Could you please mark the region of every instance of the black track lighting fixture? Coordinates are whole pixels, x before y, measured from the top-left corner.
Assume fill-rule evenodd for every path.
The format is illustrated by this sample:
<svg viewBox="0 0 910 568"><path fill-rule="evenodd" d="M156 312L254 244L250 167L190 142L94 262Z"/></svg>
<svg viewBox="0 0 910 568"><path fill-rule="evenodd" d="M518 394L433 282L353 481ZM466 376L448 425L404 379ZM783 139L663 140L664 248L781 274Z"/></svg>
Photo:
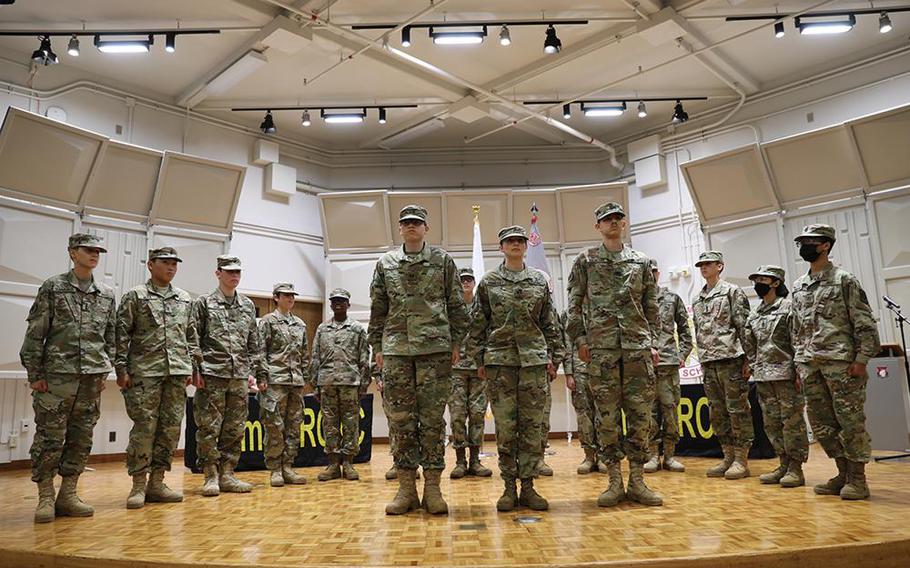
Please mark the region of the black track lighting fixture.
<svg viewBox="0 0 910 568"><path fill-rule="evenodd" d="M411 30L410 26L405 26L401 31L401 45L406 48L411 46Z"/></svg>
<svg viewBox="0 0 910 568"><path fill-rule="evenodd" d="M379 117L378 120L379 124L386 124L387 120L387 116L385 107L380 107L378 110Z"/></svg>
<svg viewBox="0 0 910 568"><path fill-rule="evenodd" d="M73 35L70 39L68 43L67 53L71 56L76 57L80 56L80 44L77 36Z"/></svg>
<svg viewBox="0 0 910 568"><path fill-rule="evenodd" d="M775 37L779 39L780 38L784 37L785 34L784 23L781 21L774 23L774 29Z"/></svg>
<svg viewBox="0 0 910 568"><path fill-rule="evenodd" d="M567 119L571 118L571 106L570 104L566 104L564 105L563 106L563 116L566 120Z"/></svg>
<svg viewBox="0 0 910 568"><path fill-rule="evenodd" d="M260 126L260 130L265 134L272 134L276 133L277 129L272 116L271 110L267 110L264 118Z"/></svg>
<svg viewBox="0 0 910 568"><path fill-rule="evenodd" d="M165 51L168 53L174 53L176 50L175 44L176 40L176 34L172 32L165 34Z"/></svg>
<svg viewBox="0 0 910 568"><path fill-rule="evenodd" d="M260 112L265 111L265 116L260 126L260 130L265 134L274 134L277 130L272 111L302 111L301 124L304 128L312 125L310 109L317 111L326 124L349 124L362 123L367 119L368 110L376 109L378 113L378 124L387 124L388 109L418 108L417 104L399 104L365 105L355 104L351 105L329 106L309 105L258 107L235 107L230 110L234 112Z"/></svg>
<svg viewBox="0 0 910 568"><path fill-rule="evenodd" d="M40 45L38 49L33 52L31 58L35 63L47 66L57 64L59 60L56 54L52 50L51 44L49 36L45 35L40 37Z"/></svg>
<svg viewBox="0 0 910 568"><path fill-rule="evenodd" d="M647 117L648 114L645 102L643 101L639 101L637 109L638 113L637 113L639 118L643 118Z"/></svg>
<svg viewBox="0 0 910 568"><path fill-rule="evenodd" d="M301 122L302 126L307 127L311 126L311 119L308 110L304 110L302 116Z"/></svg>
<svg viewBox="0 0 910 568"><path fill-rule="evenodd" d="M557 54L561 49L562 44L556 33L555 28L553 24L549 24L546 31L544 46L544 54Z"/></svg>
<svg viewBox="0 0 910 568"><path fill-rule="evenodd" d="M509 46L511 43L510 31L507 25L503 24L500 31L499 36L499 41L502 46Z"/></svg>
<svg viewBox="0 0 910 568"><path fill-rule="evenodd" d="M893 28L890 18L887 12L882 11L879 17L879 30L882 34L890 32Z"/></svg>
<svg viewBox="0 0 910 568"><path fill-rule="evenodd" d="M684 109L682 104L680 100L677 100L674 109L672 116L672 124L680 124L685 122L689 120L689 115Z"/></svg>

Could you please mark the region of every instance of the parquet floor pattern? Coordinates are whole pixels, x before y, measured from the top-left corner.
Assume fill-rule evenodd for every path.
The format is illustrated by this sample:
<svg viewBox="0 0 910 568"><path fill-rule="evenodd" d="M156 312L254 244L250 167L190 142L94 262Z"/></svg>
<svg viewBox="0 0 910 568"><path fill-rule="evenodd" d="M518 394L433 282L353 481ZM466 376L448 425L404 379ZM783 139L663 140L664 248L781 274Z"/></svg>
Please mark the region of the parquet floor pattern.
<svg viewBox="0 0 910 568"><path fill-rule="evenodd" d="M167 566L594 566L719 566L728 567L789 566L833 568L867 566L910 566L910 462L872 463L868 469L873 498L859 503L814 495L810 487L791 489L760 485L756 475L773 468L777 460L752 461L753 477L736 482L705 478L704 469L716 460L685 458L686 474L663 472L646 476L650 485L664 495L665 506L652 508L626 503L609 510L596 507L596 496L607 486L604 474L578 476L574 471L583 454L577 445L553 440L548 461L557 474L537 481L538 490L551 501L550 512L496 513L495 502L502 490L493 456L484 460L494 471L494 478L451 480L445 474L442 488L450 506L450 515L439 517L419 512L400 517L385 516L384 507L398 486L382 477L390 463L386 446L374 445L373 463L359 465L360 482L316 482L316 468L306 470L308 485L269 488L267 471L238 474L256 486L252 494L203 498L200 493L202 478L179 466L168 477L169 484L187 493L183 504L156 504L128 512L124 505L131 483L122 464L101 464L83 476L79 494L97 509L93 519L62 518L45 525L32 524L36 492L26 470L0 473L0 566L156 567ZM806 469L809 486L833 475L833 465L815 445ZM526 525L515 520L524 515L539 516L541 521Z"/></svg>

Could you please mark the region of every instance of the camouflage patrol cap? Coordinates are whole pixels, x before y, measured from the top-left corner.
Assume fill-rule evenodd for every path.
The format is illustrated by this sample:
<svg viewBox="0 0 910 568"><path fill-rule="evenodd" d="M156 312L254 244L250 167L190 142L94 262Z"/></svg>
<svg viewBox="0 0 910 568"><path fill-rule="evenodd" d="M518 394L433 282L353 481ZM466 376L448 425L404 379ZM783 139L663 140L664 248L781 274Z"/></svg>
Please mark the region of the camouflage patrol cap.
<svg viewBox="0 0 910 568"><path fill-rule="evenodd" d="M241 270L241 263L240 259L236 256L232 255L219 255L217 258L217 268L220 270Z"/></svg>
<svg viewBox="0 0 910 568"><path fill-rule="evenodd" d="M499 231L498 236L500 244L505 240L509 238L516 237L522 238L527 241L528 237L527 233L524 227L519 225L515 225L503 228Z"/></svg>
<svg viewBox="0 0 910 568"><path fill-rule="evenodd" d="M349 291L343 288L334 288L329 295L329 300L337 298L343 299L349 301L351 296Z"/></svg>
<svg viewBox="0 0 910 568"><path fill-rule="evenodd" d="M297 292L295 290L293 283L285 282L280 282L273 285L273 295L280 293L292 294L296 296Z"/></svg>
<svg viewBox="0 0 910 568"><path fill-rule="evenodd" d="M614 202L608 202L603 204L596 209L594 214L595 220L599 222L606 217L613 214L619 214L625 217L626 215L621 204Z"/></svg>
<svg viewBox="0 0 910 568"><path fill-rule="evenodd" d="M723 254L719 251L713 250L702 252L699 256L698 260L695 264L696 267L709 262L715 262L724 263Z"/></svg>
<svg viewBox="0 0 910 568"><path fill-rule="evenodd" d="M785 279L785 270L781 267L773 265L762 265L757 270L757 271L749 275L749 280L754 280L758 277L763 276L777 279L784 283Z"/></svg>
<svg viewBox="0 0 910 568"><path fill-rule="evenodd" d="M402 222L406 220L413 219L422 221L426 223L428 214L427 209L419 205L407 205L401 209L399 216L399 222Z"/></svg>
<svg viewBox="0 0 910 568"><path fill-rule="evenodd" d="M825 238L831 241L832 243L836 241L836 231L834 227L826 224L810 224L804 228L802 233L793 240L798 242L804 238Z"/></svg>
<svg viewBox="0 0 910 568"><path fill-rule="evenodd" d="M472 268L460 268L459 271L459 278L462 280L470 278L471 280L475 279L474 272Z"/></svg>
<svg viewBox="0 0 910 568"><path fill-rule="evenodd" d="M175 249L171 247L163 247L156 249L150 249L148 252L148 260L175 260L182 263L182 259L179 258Z"/></svg>
<svg viewBox="0 0 910 568"><path fill-rule="evenodd" d="M97 249L101 252L107 253L107 249L103 245L103 241L101 237L97 235L82 233L77 233L70 236L68 242L68 247L69 249L80 247Z"/></svg>

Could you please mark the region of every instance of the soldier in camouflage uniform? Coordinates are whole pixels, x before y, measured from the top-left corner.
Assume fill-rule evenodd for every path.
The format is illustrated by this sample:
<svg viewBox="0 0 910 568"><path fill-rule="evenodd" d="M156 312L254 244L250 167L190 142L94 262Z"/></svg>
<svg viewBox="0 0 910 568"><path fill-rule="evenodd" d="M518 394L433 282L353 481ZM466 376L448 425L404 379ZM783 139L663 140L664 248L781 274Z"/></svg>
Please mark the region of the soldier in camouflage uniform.
<svg viewBox="0 0 910 568"><path fill-rule="evenodd" d="M316 390L321 406L323 417L322 421L326 446L325 450L330 462L326 470L317 475L320 482L343 477L348 480L358 480L359 475L353 465L353 459L359 452L360 399L366 392L371 380L370 369L369 343L366 328L359 322L348 317L350 302L350 293L342 288L336 288L330 293L329 298L334 317L329 321L321 323L315 334L309 381Z"/></svg>
<svg viewBox="0 0 910 568"><path fill-rule="evenodd" d="M453 368L452 391L449 401L449 410L452 432L453 445L456 452L456 465L450 473L451 479L457 479L469 475L481 477L491 477L493 472L480 463L480 456L484 433L484 425L487 402L484 381L477 376L477 368L472 359L466 356L462 348L461 359ZM475 279L472 268L463 268L458 272L466 305L473 306ZM470 449L470 464L466 458L466 448Z"/></svg>
<svg viewBox="0 0 910 568"><path fill-rule="evenodd" d="M258 327L262 340L265 373L259 380L258 387L259 391L260 420L264 427L265 463L270 472L270 486L280 487L286 484L306 484L306 478L294 471L293 464L300 448L300 427L303 420L304 404L303 400L309 365L306 324L292 312L297 294L292 283L283 282L273 285L273 297L277 305L276 310L260 319Z"/></svg>
<svg viewBox="0 0 910 568"><path fill-rule="evenodd" d="M494 417L501 475L506 489L495 505L499 511L511 511L518 504L537 510L547 510L548 502L534 490L533 481L543 454L546 416L544 405L548 385L563 357L562 337L547 282L540 271L526 266L524 262L528 238L525 229L519 225L500 229L499 241L505 260L497 269L486 273L478 286L474 316L466 352L478 365L478 376L489 383L488 390ZM521 480L521 495L516 491L516 478Z"/></svg>
<svg viewBox="0 0 910 568"><path fill-rule="evenodd" d="M662 498L644 483L643 466L649 458L650 418L655 389L654 367L658 361L656 335L658 324L657 288L647 256L623 244L622 236L626 226L625 214L621 204L610 202L595 209L595 228L602 236L602 244L583 251L574 261L568 284L568 335L574 342L581 359L588 363L588 378L598 414L598 440L602 457L608 468L609 486L597 499L599 506L614 506L625 498L647 505L662 505ZM630 470L628 490L624 490L620 465L623 455L629 458ZM627 434L623 441L620 416L624 410L627 423Z"/></svg>
<svg viewBox="0 0 910 568"><path fill-rule="evenodd" d="M399 489L394 500L386 506L386 514L403 514L420 506L415 481L417 466L423 466L425 476L423 505L429 513L440 514L449 511L439 488L441 472L445 465L444 442L445 427L444 411L451 389L451 367L460 359L460 345L471 321L464 301L454 260L444 250L425 244L428 229L426 208L409 204L399 212L399 231L404 241L402 247L384 254L376 264L371 287L371 311L369 337L375 360L383 378L383 395L389 400L391 436L396 442L395 462L399 476Z"/></svg>
<svg viewBox="0 0 910 568"><path fill-rule="evenodd" d="M586 457L577 469L577 474L584 475L599 470L598 465L602 465L604 469L603 473L607 473L605 464L598 464L598 447L595 422L596 418L596 412L587 374L587 364L579 358L566 330L567 326L568 310L560 315L560 325L563 331L563 339L566 352L563 362L566 384L571 393L572 403L576 413L580 445L584 451Z"/></svg>
<svg viewBox="0 0 910 568"><path fill-rule="evenodd" d="M763 300L750 314L746 323L745 348L756 383L763 414L765 430L780 460L779 468L758 477L762 484L779 484L783 487L797 487L805 484L802 466L808 459L808 441L805 421L803 417L805 402L796 379L793 345L791 339L791 304L787 297L789 293L785 285L785 272L783 268L771 265L761 267L748 277L754 282L755 293Z"/></svg>
<svg viewBox="0 0 910 568"><path fill-rule="evenodd" d="M699 357L703 372L704 389L709 402L711 426L721 445L724 457L721 462L706 471L707 477L723 477L729 480L749 477L748 456L754 437L748 382L749 371L743 348L746 320L749 314L749 302L741 288L719 278L724 267L722 252L706 251L701 254L696 264L706 282L693 304L693 313Z"/></svg>
<svg viewBox="0 0 910 568"><path fill-rule="evenodd" d="M867 379L866 364L881 348L875 319L865 293L856 277L830 263L829 256L836 239L836 230L827 224L808 225L796 240L800 247L800 257L810 264L810 270L795 281L792 302L792 332L797 372L805 393L810 423L813 431L828 456L835 459L839 474L826 483L814 486L815 493L822 495L840 495L844 500L868 499L869 491L865 476L865 464L871 457L870 437L866 430L864 409Z"/></svg>
<svg viewBox="0 0 910 568"><path fill-rule="evenodd" d="M68 251L74 267L66 273L49 278L40 287L27 319L27 328L20 353L21 364L26 370L32 394L35 419L35 436L31 447L32 479L38 486L39 499L34 518L35 522L51 522L57 516L92 516L94 510L77 496L76 486L92 448L92 433L100 413L100 396L106 376L113 368L112 364L115 354L115 297L110 288L94 280L92 274L98 263L100 253L106 252L100 237L78 233L69 238ZM58 472L63 478L55 504L54 477Z"/></svg>
<svg viewBox="0 0 910 568"><path fill-rule="evenodd" d="M676 445L680 437L678 427L677 409L681 396L679 368L685 366L685 361L692 349L692 340L686 308L681 298L666 287L658 286L659 323L658 336L658 348L660 360L656 370L657 380L656 395L652 409L650 459L643 468L646 473L656 472L662 465L663 469L675 472L685 472L685 466L674 457ZM659 282L660 275L656 261L651 259L651 268L655 282ZM663 464L660 463L659 445L662 438L663 444Z"/></svg>
<svg viewBox="0 0 910 568"><path fill-rule="evenodd" d="M263 362L261 337L257 328L255 306L251 300L236 291L241 277L241 260L234 255L222 255L217 258L216 276L220 282L216 289L195 299L193 307L203 359L199 372L194 375L194 382L197 388L194 399L194 417L198 428L196 436L198 456L197 463L206 476L202 492L203 496L217 496L220 491L240 493L250 492L253 486L234 477L234 469L239 460L248 412L248 378L253 375L259 382L267 380Z"/></svg>
<svg viewBox="0 0 910 568"><path fill-rule="evenodd" d="M165 247L148 251L147 265L151 277L146 283L133 288L123 295L117 316L117 333L115 366L118 384L124 397L127 413L134 422L127 449L127 469L134 483L127 499L127 509L142 508L146 502L181 502L184 495L169 488L164 482L165 471L170 471L173 454L179 442L181 425L185 409L186 385L191 383L193 369L201 364L197 332L192 312L192 299L189 293L171 284L181 261L175 249Z"/></svg>

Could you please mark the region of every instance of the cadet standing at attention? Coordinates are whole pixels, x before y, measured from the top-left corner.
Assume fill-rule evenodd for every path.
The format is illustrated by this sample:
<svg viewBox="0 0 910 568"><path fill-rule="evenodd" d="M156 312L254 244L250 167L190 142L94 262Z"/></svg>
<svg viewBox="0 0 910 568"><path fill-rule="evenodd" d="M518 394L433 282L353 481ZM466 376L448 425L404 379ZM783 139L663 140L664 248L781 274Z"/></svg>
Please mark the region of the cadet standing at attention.
<svg viewBox="0 0 910 568"><path fill-rule="evenodd" d="M234 255L219 255L215 274L219 283L216 289L195 299L193 307L203 359L201 367L193 379L197 389L194 399L194 417L198 428L196 436L198 452L197 464L206 474L202 494L206 496L218 496L220 491L239 493L251 492L253 486L235 477L234 470L239 460L248 412L248 379L252 374L260 383L265 376L261 340L257 327L255 306L250 299L236 291L241 279L241 260Z"/></svg>
<svg viewBox="0 0 910 568"><path fill-rule="evenodd" d="M565 347L563 366L567 387L571 393L572 403L576 413L580 446L584 449L585 457L583 461L577 468L577 474L584 475L599 470L598 463L599 457L595 423L596 412L592 395L590 391L587 373L587 364L579 358L566 331L568 311L564 311L560 317L560 325L563 331L563 340ZM605 464L599 463L604 468L602 473L607 473Z"/></svg>
<svg viewBox="0 0 910 568"><path fill-rule="evenodd" d="M460 358L460 346L470 323L454 261L444 250L426 244L425 237L429 229L426 208L409 204L399 212L399 232L403 239L402 247L386 253L377 261L371 285L371 311L369 337L377 367L383 377L383 395L389 400L391 434L396 444L395 464L398 472L399 488L394 500L386 506L386 514L403 514L420 506L415 481L417 467L422 465L425 477L423 505L431 514L444 514L449 510L439 487L441 473L445 466L444 437L445 432L444 409L451 391L451 369Z"/></svg>
<svg viewBox="0 0 910 568"><path fill-rule="evenodd" d="M127 448L127 470L134 481L125 506L129 509L142 508L146 502L181 502L184 495L169 488L164 482L165 471L170 471L173 454L179 442L181 425L185 410L186 387L192 380L193 369L201 364L198 337L192 310L192 299L189 293L171 284L181 260L173 247L149 250L147 264L150 276L146 283L133 288L123 295L117 317L117 346L115 364L118 385L123 395L127 412L134 423Z"/></svg>
<svg viewBox="0 0 910 568"><path fill-rule="evenodd" d="M650 444L650 459L643 468L646 473L656 472L661 468L674 472L685 472L685 466L674 457L676 444L679 440L677 409L681 396L679 369L685 365L685 361L692 349L692 340L686 308L681 298L667 288L658 285L659 327L657 334L658 349L660 358L656 371L657 379L656 394L652 409L652 420ZM650 264L655 282L659 282L660 273L656 261L652 259ZM660 463L659 443L663 441L663 464Z"/></svg>
<svg viewBox="0 0 910 568"><path fill-rule="evenodd" d="M806 426L803 414L805 403L797 382L794 361L794 351L791 339L791 303L786 297L790 294L785 285L785 272L783 268L771 265L761 267L748 277L754 282L755 293L763 300L750 314L746 323L745 348L756 383L764 420L764 428L780 460L779 468L759 476L760 482L766 484L779 484L783 487L797 487L805 484L802 466L808 459L808 442Z"/></svg>
<svg viewBox="0 0 910 568"><path fill-rule="evenodd" d="M506 488L496 505L498 511L511 511L518 504L537 510L546 510L549 502L536 492L533 483L538 464L543 458L545 423L544 404L548 383L563 358L563 345L557 317L552 307L548 283L540 271L526 266L524 262L528 239L525 229L519 225L500 229L499 241L505 260L497 269L486 273L478 286L477 301L466 353L476 362L479 377L487 382L495 422L500 471ZM521 480L521 495L516 491L516 478Z"/></svg>
<svg viewBox="0 0 910 568"><path fill-rule="evenodd" d="M94 281L93 272L98 265L100 253L107 252L99 236L77 233L69 237L68 252L73 268L42 283L27 318L27 329L20 352L20 362L26 370L32 394L35 419L35 436L31 447L32 479L38 486L39 498L33 521L40 523L53 521L56 516L92 517L94 510L77 496L76 487L92 448L93 430L100 413L100 395L115 356L115 297L110 287ZM61 474L62 482L55 503L54 476Z"/></svg>
<svg viewBox="0 0 910 568"><path fill-rule="evenodd" d="M484 381L477 376L477 368L473 360L465 356L463 347L460 359L453 368L452 391L449 401L449 410L453 443L456 454L456 464L449 475L454 480L469 475L481 477L492 477L492 471L481 464L480 456L484 433L484 423L487 404ZM459 276L463 292L465 304L470 308L474 300L475 277L472 268L459 269ZM470 449L470 464L466 458L466 449Z"/></svg>
<svg viewBox="0 0 910 568"><path fill-rule="evenodd" d="M657 341L658 319L657 286L647 257L625 245L621 238L626 226L625 214L621 204L610 202L595 209L595 228L602 236L602 244L583 251L574 262L568 281L568 332L577 347L580 358L588 363L588 375L598 414L598 443L609 472L609 486L597 499L598 506L614 506L625 498L647 505L662 505L662 498L644 483L643 466L649 458L650 419L655 390L654 366L658 363ZM624 490L620 465L623 455L629 458L630 470L628 489ZM622 439L621 412L627 417L627 435Z"/></svg>
<svg viewBox="0 0 910 568"><path fill-rule="evenodd" d="M721 445L723 453L723 460L705 472L708 477L724 477L729 480L749 477L748 454L754 440L754 430L749 399L748 364L744 356L743 343L745 335L745 323L749 313L749 302L741 288L720 279L724 266L722 253L714 250L701 253L696 264L706 282L693 304L693 316L695 323L699 359L704 373L704 389L709 402L711 426Z"/></svg>
<svg viewBox="0 0 910 568"><path fill-rule="evenodd" d="M836 240L836 230L830 225L815 224L807 226L796 240L801 258L810 264L810 270L795 281L793 293L793 340L798 373L806 398L809 418L813 432L828 456L835 460L839 474L827 482L814 487L815 493L822 495L840 495L841 499L854 500L867 499L870 494L865 475L865 465L871 458L870 437L866 429L864 409L867 379L866 364L881 348L875 319L865 293L856 277L831 263L829 257Z"/></svg>
<svg viewBox="0 0 910 568"><path fill-rule="evenodd" d="M292 283L283 282L273 285L273 298L277 305L276 309L260 319L258 326L262 341L264 374L258 380L260 411L260 419L264 427L265 463L270 472L270 486L280 487L286 484L306 484L306 478L294 471L293 465L300 448L300 427L303 420L304 400L304 390L309 370L306 325L301 319L292 313L297 294Z"/></svg>
<svg viewBox="0 0 910 568"><path fill-rule="evenodd" d="M352 463L359 450L360 399L366 392L371 380L369 346L366 328L359 322L348 317L350 302L350 293L342 288L336 288L328 295L334 318L320 324L315 334L309 381L316 391L322 409L325 440L325 450L330 462L327 468L317 476L320 482L343 477L348 480L359 480L359 475Z"/></svg>

